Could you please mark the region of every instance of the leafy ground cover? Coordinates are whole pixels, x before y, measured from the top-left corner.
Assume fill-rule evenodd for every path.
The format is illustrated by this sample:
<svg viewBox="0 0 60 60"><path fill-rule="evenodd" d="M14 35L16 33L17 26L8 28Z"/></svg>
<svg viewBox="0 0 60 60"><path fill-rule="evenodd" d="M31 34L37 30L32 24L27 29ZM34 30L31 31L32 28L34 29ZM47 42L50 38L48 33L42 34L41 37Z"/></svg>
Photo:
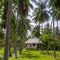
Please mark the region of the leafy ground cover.
<svg viewBox="0 0 60 60"><path fill-rule="evenodd" d="M49 55L46 54L46 50L45 52L44 50L42 54L40 50L30 50L24 49L21 55L18 59L10 58L8 59L10 60L60 60L60 52L57 51L56 54L57 54L57 58L55 59L54 59L53 55L53 51L50 51Z"/></svg>
<svg viewBox="0 0 60 60"><path fill-rule="evenodd" d="M58 51L56 51L56 57L57 55L56 59L54 59L53 55L53 51L51 50L48 56L46 53L46 50L43 51L43 53L39 50L35 50L29 49L31 50L25 49L24 49L20 57L18 57L18 59L13 58L15 57L9 57L9 60L56 60L60 60L60 52ZM1 51L2 51L4 50L0 50L0 51L1 56L3 53ZM0 60L2 60L1 57Z"/></svg>

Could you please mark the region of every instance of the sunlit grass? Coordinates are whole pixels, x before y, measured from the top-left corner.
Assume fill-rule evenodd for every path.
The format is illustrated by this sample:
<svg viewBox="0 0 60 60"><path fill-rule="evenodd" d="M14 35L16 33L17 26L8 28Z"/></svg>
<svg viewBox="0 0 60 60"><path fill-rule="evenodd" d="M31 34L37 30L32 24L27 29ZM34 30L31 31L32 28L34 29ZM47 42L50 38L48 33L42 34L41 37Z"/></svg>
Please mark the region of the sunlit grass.
<svg viewBox="0 0 60 60"><path fill-rule="evenodd" d="M39 50L35 50L29 49L31 50L25 49L23 49L23 51L21 55L21 56L16 59L13 57L13 53L12 52L12 57L9 57L9 60L56 60L60 60L60 52L58 51L56 51L56 57L57 55L56 59L54 59L53 53L54 53L51 49L48 56L46 53L48 51L44 50L43 53ZM3 55L3 51L5 50L1 49L0 50L0 55ZM3 60L1 58L0 56L0 60ZM18 55L18 54L17 53L17 55Z"/></svg>
<svg viewBox="0 0 60 60"><path fill-rule="evenodd" d="M4 52L4 48L0 48L0 53L2 56Z"/></svg>
<svg viewBox="0 0 60 60"><path fill-rule="evenodd" d="M57 51L56 54L57 54L57 58L55 59L54 59L53 54L53 50L52 52L51 50L49 55L46 54L46 49L45 52L44 50L42 54L40 50L30 50L24 49L21 55L18 59L11 58L8 60L14 60L12 59L16 60L60 60L60 52Z"/></svg>

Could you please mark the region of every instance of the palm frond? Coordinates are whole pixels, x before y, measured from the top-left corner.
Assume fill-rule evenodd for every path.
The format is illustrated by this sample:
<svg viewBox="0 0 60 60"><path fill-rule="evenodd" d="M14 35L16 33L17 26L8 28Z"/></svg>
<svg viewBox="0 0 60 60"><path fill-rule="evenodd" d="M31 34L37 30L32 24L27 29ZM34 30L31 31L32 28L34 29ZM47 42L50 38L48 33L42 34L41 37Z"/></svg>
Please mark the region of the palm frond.
<svg viewBox="0 0 60 60"><path fill-rule="evenodd" d="M36 0L30 0L35 3L36 3Z"/></svg>
<svg viewBox="0 0 60 60"><path fill-rule="evenodd" d="M46 10L46 8L45 4L38 2L37 4L37 8L34 9L33 16L34 16L33 19L36 23L37 22L39 21L41 23L47 21L49 18L49 16Z"/></svg>
<svg viewBox="0 0 60 60"><path fill-rule="evenodd" d="M19 14L23 16L26 16L28 13L29 7L33 8L33 7L30 2L29 0L19 0Z"/></svg>
<svg viewBox="0 0 60 60"><path fill-rule="evenodd" d="M6 20L7 16L8 4L8 0L4 0L4 8L3 12L2 19Z"/></svg>

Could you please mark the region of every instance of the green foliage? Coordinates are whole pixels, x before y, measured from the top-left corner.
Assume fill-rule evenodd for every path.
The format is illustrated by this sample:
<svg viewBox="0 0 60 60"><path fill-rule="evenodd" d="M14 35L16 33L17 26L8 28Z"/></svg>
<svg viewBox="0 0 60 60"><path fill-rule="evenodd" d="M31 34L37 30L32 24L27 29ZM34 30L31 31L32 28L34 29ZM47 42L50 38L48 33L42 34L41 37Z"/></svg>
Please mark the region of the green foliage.
<svg viewBox="0 0 60 60"><path fill-rule="evenodd" d="M60 46L60 29L57 29L57 26L55 29L55 35L56 45L57 47Z"/></svg>
<svg viewBox="0 0 60 60"><path fill-rule="evenodd" d="M53 39L52 30L48 24L46 24L48 25L44 28L43 33L40 38L45 44L47 47L48 41L49 40L50 47L52 44L53 46Z"/></svg>
<svg viewBox="0 0 60 60"><path fill-rule="evenodd" d="M27 35L29 29L31 32L31 27L30 23L31 23L30 19L26 18L24 20L24 34ZM19 31L18 30L19 34L19 35L23 32L20 32L21 30L21 21L20 19L18 25L19 23L18 28Z"/></svg>
<svg viewBox="0 0 60 60"><path fill-rule="evenodd" d="M2 29L0 29L0 48L3 47L4 43L4 33Z"/></svg>
<svg viewBox="0 0 60 60"><path fill-rule="evenodd" d="M57 9L60 9L60 0L50 0L49 3L50 8L51 6Z"/></svg>
<svg viewBox="0 0 60 60"><path fill-rule="evenodd" d="M2 16L3 6L4 0L0 0L0 19Z"/></svg>
<svg viewBox="0 0 60 60"><path fill-rule="evenodd" d="M38 24L33 30L32 32L32 36L35 37L40 37L40 26Z"/></svg>
<svg viewBox="0 0 60 60"><path fill-rule="evenodd" d="M50 0L49 2L49 6L53 8L51 9L52 11L52 15L54 15L54 17L56 20L60 20L60 6L59 8L60 4L60 0Z"/></svg>
<svg viewBox="0 0 60 60"><path fill-rule="evenodd" d="M59 51L56 51L57 56L56 59L54 59L54 57L53 57L53 50L50 50L49 55L48 56L46 55L46 50L44 50L42 54L40 50L32 50L30 49L29 51L28 49L23 49L23 52L22 52L21 56L16 59L14 57L9 57L9 60L24 60L25 59L25 60L36 60L36 59L38 60L41 59L41 60L60 60L60 57L59 56L60 56L60 52ZM0 55L2 55L3 56L4 49L2 48L2 49L0 49ZM18 52L17 54L20 53ZM13 54L13 53L12 53ZM13 56L13 55L12 56ZM1 59L2 59L2 58Z"/></svg>
<svg viewBox="0 0 60 60"><path fill-rule="evenodd" d="M4 28L5 30L6 26L6 20L2 20L0 24L1 28Z"/></svg>
<svg viewBox="0 0 60 60"><path fill-rule="evenodd" d="M19 60L25 60L23 59L27 60L59 60L60 59L59 55L60 57L60 52L57 51L57 57L58 58L54 59L53 55L53 51L50 51L50 53L47 57L46 52L46 50L44 50L43 55L39 49L39 51L35 50L30 50L24 49L21 55L18 59ZM10 56L9 60L17 60L15 59L11 57Z"/></svg>
<svg viewBox="0 0 60 60"><path fill-rule="evenodd" d="M20 16L27 16L28 14L29 7L32 8L32 6L29 0L19 0L19 12Z"/></svg>
<svg viewBox="0 0 60 60"><path fill-rule="evenodd" d="M20 42L19 40L21 39L20 33L21 34L25 34L24 40L25 39L26 41L27 38L26 37L28 30L31 30L30 20L26 18L23 17L26 17L28 14L29 8L33 8L33 7L29 0L19 0L19 1L18 5L19 4L18 8L19 6L18 11L19 16L17 17L19 17L18 21L19 19L18 23L19 21L18 25L19 23L18 30L18 35L16 33L16 16L15 15L17 10L16 5L17 7L17 0L14 0L13 3L14 4L12 12L11 20L11 24L10 37L10 46L11 44L13 48L13 42L15 41L16 35L17 35L17 40L16 38L18 46ZM46 9L46 5L45 2L40 2L42 1L36 3L37 7L37 9L36 7L33 13L34 18L32 19L36 22L39 22L40 23L48 21L49 17L48 13ZM40 26L37 26L33 29L32 34L33 36L40 37L41 40L47 45L49 39L49 42L50 46L53 46L53 41L54 39L52 35L52 30L49 26L48 24L44 29L42 35L40 33ZM25 59L28 60L30 59L37 60L35 59L40 60L38 59L45 60L50 60L48 59L53 60L55 59L49 55L50 58L49 58L45 55L44 54L40 54L40 51L26 51L28 52L24 51L23 52L21 56L22 57L17 59L19 60L19 59L23 60ZM5 29L6 27L7 12L8 8L8 0L0 0L0 8L1 8L0 10L0 14L1 16L0 15L0 19L2 15L2 19L0 25L0 26ZM53 7L52 11L52 15L55 15L54 18L59 20L60 18L60 0L50 0L49 5L50 3L50 7ZM60 37L60 33L56 34L58 31L55 31L56 37L55 35L56 46L58 47L60 44L60 39L59 41ZM2 41L3 43L4 34L3 30L0 29L0 41ZM23 20L23 22L22 22L24 25L24 30L25 31L21 32L21 28L23 30L21 27L21 21ZM11 60L16 60L13 58L8 58ZM37 1L35 0L31 0L35 2ZM59 60L60 58L57 58L57 60ZM23 19L22 20L21 17L22 16ZM4 8L3 8L2 7L4 6ZM1 10L1 9L2 9L4 10ZM3 51L0 52L2 54L1 52Z"/></svg>
<svg viewBox="0 0 60 60"><path fill-rule="evenodd" d="M3 39L4 38L4 34L3 30L0 29L0 39Z"/></svg>
<svg viewBox="0 0 60 60"><path fill-rule="evenodd" d="M7 15L8 5L8 0L4 0L4 6L3 4L4 8L2 18L2 20L6 20L7 19Z"/></svg>
<svg viewBox="0 0 60 60"><path fill-rule="evenodd" d="M34 9L33 16L34 16L33 19L36 23L37 22L41 23L47 21L48 21L49 17L48 12L47 14L45 2L44 3L42 2L40 3L39 1L37 4L36 2L37 8Z"/></svg>

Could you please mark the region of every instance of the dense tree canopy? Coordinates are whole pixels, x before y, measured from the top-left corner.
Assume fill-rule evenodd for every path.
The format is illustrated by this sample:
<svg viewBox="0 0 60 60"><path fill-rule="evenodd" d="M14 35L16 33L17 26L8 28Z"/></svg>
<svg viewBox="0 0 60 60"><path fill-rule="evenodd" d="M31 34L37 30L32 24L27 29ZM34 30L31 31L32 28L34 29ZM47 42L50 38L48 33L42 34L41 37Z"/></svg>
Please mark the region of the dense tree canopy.
<svg viewBox="0 0 60 60"><path fill-rule="evenodd" d="M46 51L47 50L51 49L54 50L54 57L56 57L56 50L59 50L60 46L60 31L59 24L58 24L60 20L60 0L43 0L45 1L41 0L13 0L13 3L12 0L0 0L0 44L1 42L0 47L2 46L3 49L5 46L4 53L4 60L8 60L8 57L11 56L12 56L12 52L14 52L15 56L16 59L18 55L17 50L19 51L19 56L21 55L22 51L25 46L24 47L24 43L28 38L32 37L36 37L40 39L44 42L45 46ZM52 24L50 24L50 22L52 19ZM56 20L57 24L53 22L55 22ZM30 34L32 35L28 36L30 32ZM32 23L33 25L33 26L31 25ZM57 26L54 25L56 24Z"/></svg>

